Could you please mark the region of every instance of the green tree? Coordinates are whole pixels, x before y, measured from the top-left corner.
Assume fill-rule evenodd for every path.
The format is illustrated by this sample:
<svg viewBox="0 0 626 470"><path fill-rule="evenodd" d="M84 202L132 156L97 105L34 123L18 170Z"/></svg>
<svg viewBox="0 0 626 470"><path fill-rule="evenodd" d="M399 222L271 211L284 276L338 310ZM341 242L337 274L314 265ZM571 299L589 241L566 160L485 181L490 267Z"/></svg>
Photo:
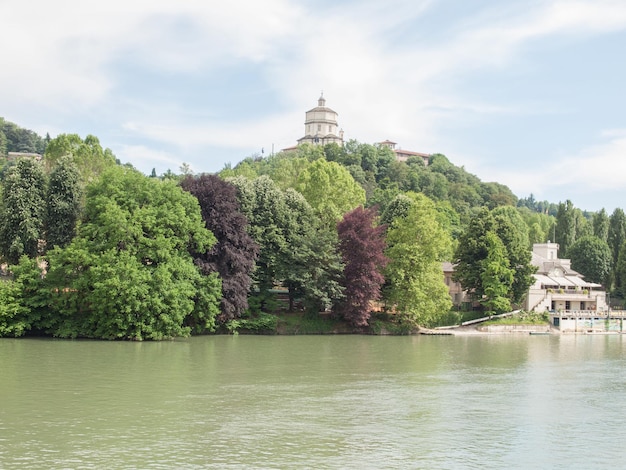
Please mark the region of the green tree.
<svg viewBox="0 0 626 470"><path fill-rule="evenodd" d="M8 169L3 182L3 187L0 226L0 254L10 263L17 263L22 254L32 257L37 256L39 240L43 239L43 223L45 207L45 190L46 182L42 166L32 159L24 158Z"/></svg>
<svg viewBox="0 0 626 470"><path fill-rule="evenodd" d="M555 242L559 244L560 252L567 256L569 247L576 241L576 218L574 212L574 207L571 201L568 200L564 203L559 203L556 219L556 231Z"/></svg>
<svg viewBox="0 0 626 470"><path fill-rule="evenodd" d="M76 165L81 175L82 180L87 182L96 178L104 171L108 168L116 164L116 159L110 149L103 149L97 137L89 135L83 140L76 134L61 134L48 143L44 157L44 162L48 168L53 168L62 157L69 156Z"/></svg>
<svg viewBox="0 0 626 470"><path fill-rule="evenodd" d="M513 303L519 304L527 293L529 288L533 281L532 275L535 271L535 267L530 263L532 258L528 234L528 228L518 210L512 206L501 206L496 208L492 211L496 224L496 233L504 245L506 252L506 257L514 273L513 280L510 287L509 298Z"/></svg>
<svg viewBox="0 0 626 470"><path fill-rule="evenodd" d="M626 216L621 208L616 208L612 214L609 221L608 238L608 243L613 257L613 261L616 262L618 258L620 249L622 245L626 240Z"/></svg>
<svg viewBox="0 0 626 470"><path fill-rule="evenodd" d="M58 246L63 247L67 245L75 235L76 225L80 217L81 201L83 192L80 181L80 175L77 167L70 157L62 157L50 174L46 200L47 200L44 224L46 233L46 241L48 249Z"/></svg>
<svg viewBox="0 0 626 470"><path fill-rule="evenodd" d="M347 169L334 162L329 162L321 158L314 162L300 174L296 188L305 198L325 224L333 227L344 214L358 206L365 204L365 192L361 186L355 182Z"/></svg>
<svg viewBox="0 0 626 470"><path fill-rule="evenodd" d="M197 200L177 186L175 182L151 179L132 169L114 166L105 172L99 180L88 187L85 214L76 236L68 246L51 250L48 254L49 269L44 281L44 290L49 293L49 317L41 322L46 332L61 337L87 337L107 339L159 339L188 335L192 326L204 331L214 329L214 320L219 311L221 286L217 275L201 276L188 251L206 251L215 243L215 239L202 220Z"/></svg>
<svg viewBox="0 0 626 470"><path fill-rule="evenodd" d="M494 249L494 244L490 242L487 236L490 232L496 234L503 244L506 251L506 261L504 268L509 267L514 270L514 278L507 295L508 299L514 303L520 302L532 282L533 267L530 263L531 259L531 254L528 248L528 238L519 230L520 222L515 222L499 209L491 212L484 207L471 221L464 233L460 237L455 256L455 272L453 277L479 301L486 295L485 286L483 282L484 260L490 256L490 250ZM506 210L507 214L513 216L512 212Z"/></svg>
<svg viewBox="0 0 626 470"><path fill-rule="evenodd" d="M604 208L603 207L600 211L594 214L592 219L593 229L593 235L606 242L608 241L609 223L610 223L609 218Z"/></svg>
<svg viewBox="0 0 626 470"><path fill-rule="evenodd" d="M11 336L16 337L21 336L30 329L30 324L28 321L28 316L29 310L21 303L21 289L18 283L11 281L4 281L0 280L0 337L4 337Z"/></svg>
<svg viewBox="0 0 626 470"><path fill-rule="evenodd" d="M569 254L572 268L585 276L586 280L606 285L608 279L611 271L613 262L611 251L607 243L594 235L583 237L579 239L570 247Z"/></svg>
<svg viewBox="0 0 626 470"><path fill-rule="evenodd" d="M614 288L617 293L623 296L626 296L626 240L623 244L619 252L618 261L613 272L614 284Z"/></svg>
<svg viewBox="0 0 626 470"><path fill-rule="evenodd" d="M487 232L485 237L487 249L487 257L481 263L481 280L484 292L484 295L480 302L490 314L498 314L510 311L511 307L509 296L513 283L513 276L514 270L509 267L509 263L505 246L497 235L493 232Z"/></svg>
<svg viewBox="0 0 626 470"><path fill-rule="evenodd" d="M443 315L447 314L452 304L441 270L441 262L449 255L451 239L437 220L437 213L433 202L423 195L419 194L406 217L395 219L387 235L387 249L385 253L389 261L384 273L387 283L383 295L386 304L414 324L429 325L434 323Z"/></svg>

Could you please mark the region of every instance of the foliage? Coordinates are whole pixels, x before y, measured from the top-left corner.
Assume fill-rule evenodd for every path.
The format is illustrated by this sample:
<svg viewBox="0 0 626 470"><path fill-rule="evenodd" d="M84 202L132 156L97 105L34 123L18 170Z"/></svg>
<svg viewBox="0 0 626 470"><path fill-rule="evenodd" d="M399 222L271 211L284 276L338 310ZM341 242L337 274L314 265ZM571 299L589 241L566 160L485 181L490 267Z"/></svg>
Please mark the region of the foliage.
<svg viewBox="0 0 626 470"><path fill-rule="evenodd" d="M448 311L452 304L441 272L441 262L449 255L451 240L438 221L435 207L432 201L422 195L417 195L416 200L406 217L395 220L388 232L387 239L388 248L385 253L390 260L385 271L387 285L384 290L384 298L388 306L415 324L423 324L435 321L441 315Z"/></svg>
<svg viewBox="0 0 626 470"><path fill-rule="evenodd" d="M596 236L586 236L577 240L570 248L569 253L572 269L584 275L587 281L604 284L606 285L613 263L611 251L607 243Z"/></svg>
<svg viewBox="0 0 626 470"><path fill-rule="evenodd" d="M488 312L497 314L509 311L511 307L510 301L508 296L513 284L513 276L514 270L509 267L509 262L504 245L498 236L493 232L487 232L486 236L487 252L487 257L482 261L481 272L481 280L484 292L481 302Z"/></svg>
<svg viewBox="0 0 626 470"><path fill-rule="evenodd" d="M280 317L278 323L278 330L281 334L300 335L310 335L331 334L341 328L341 322L326 315L311 316L298 314L288 314Z"/></svg>
<svg viewBox="0 0 626 470"><path fill-rule="evenodd" d="M599 212L595 213L592 218L593 231L593 235L594 235L604 242L608 242L609 225L610 223L609 218L604 208L602 208Z"/></svg>
<svg viewBox="0 0 626 470"><path fill-rule="evenodd" d="M260 248L254 278L258 291L257 295L266 299L270 290L276 285L283 284L288 287L292 304L296 297L303 298L310 311L324 310L341 295L338 279L343 268L336 250L336 235L326 227L321 226L311 207L302 195L291 189L282 192L268 176L264 175L253 180L238 177L231 180L238 189L238 196L243 212L249 220L249 232Z"/></svg>
<svg viewBox="0 0 626 470"><path fill-rule="evenodd" d="M626 240L625 240L619 252L618 261L615 267L614 272L614 277L615 289L616 293L626 298Z"/></svg>
<svg viewBox="0 0 626 470"><path fill-rule="evenodd" d="M385 280L382 272L388 261L384 254L385 245L384 234L386 226L375 226L376 216L375 210L359 207L346 214L337 227L340 242L339 246L345 266L343 273L343 285L345 289L345 299L341 304L340 308L343 318L353 325L358 327L367 325L370 316L371 302L379 300L381 295L381 288Z"/></svg>
<svg viewBox="0 0 626 470"><path fill-rule="evenodd" d="M357 184L346 168L334 162L329 162L324 159L318 159L300 173L296 188L306 199L325 225L332 226L347 212L365 203L365 192L361 186Z"/></svg>
<svg viewBox="0 0 626 470"><path fill-rule="evenodd" d="M278 319L277 315L261 312L257 315L233 319L227 321L225 325L226 329L232 334L237 334L241 331L253 334L261 334L276 333L278 323Z"/></svg>
<svg viewBox="0 0 626 470"><path fill-rule="evenodd" d="M50 136L43 138L31 130L25 129L13 123L0 118L0 157L6 156L10 152L19 152L43 154Z"/></svg>
<svg viewBox="0 0 626 470"><path fill-rule="evenodd" d="M495 325L543 325L549 323L548 313L544 312L530 312L522 311L513 315L505 317L492 319L481 324L482 326Z"/></svg>
<svg viewBox="0 0 626 470"><path fill-rule="evenodd" d="M115 167L105 172L100 180L88 188L85 216L77 235L67 247L53 249L48 254L49 270L42 287L49 295L50 317L41 323L45 331L58 337L87 337L107 339L159 339L186 335L193 329L197 331L213 330L221 288L217 275L202 277L189 255L189 250L201 251L210 249L216 239L204 226L196 198L184 192L173 182L150 179L131 169Z"/></svg>
<svg viewBox="0 0 626 470"><path fill-rule="evenodd" d="M529 249L528 229L521 216L517 210L511 206L501 206L492 211L496 224L496 234L503 243L506 251L505 255L509 266L513 271L513 280L509 293L509 297L512 302L517 304L521 302L533 281L532 275L536 269L531 263L531 252Z"/></svg>
<svg viewBox="0 0 626 470"><path fill-rule="evenodd" d="M252 280L251 276L258 254L259 248L247 231L248 221L241 211L237 196L237 187L214 175L205 175L196 178L188 176L181 182L181 186L197 198L199 202L203 219L207 227L217 239L217 243L208 251L193 253L195 263L206 276L218 271L222 282L221 312L217 320L221 322L240 317L248 307L248 296Z"/></svg>
<svg viewBox="0 0 626 470"><path fill-rule="evenodd" d="M480 300L486 295L486 286L484 282L484 272L485 266L483 262L497 246L489 238L488 233L496 234L506 249L505 257L500 259L504 268L514 269L513 281L506 296L513 303L519 302L532 282L532 274L535 268L530 264L531 256L528 246L528 240L519 229L520 223L514 221L513 213L503 212L498 210L490 211L484 208L474 217L460 238L455 255L455 271L453 278L472 294L475 299Z"/></svg>
<svg viewBox="0 0 626 470"><path fill-rule="evenodd" d="M44 222L46 237L47 249L55 246L64 247L72 240L75 235L76 225L80 216L82 193L82 188L79 180L80 176L77 167L69 157L62 157L50 174L46 200L47 202Z"/></svg>
<svg viewBox="0 0 626 470"><path fill-rule="evenodd" d="M0 212L0 254L11 263L17 263L22 254L34 258L38 253L39 240L43 238L43 224L45 201L45 177L43 169L39 163L29 158L23 158L8 170L2 188L2 206Z"/></svg>
<svg viewBox="0 0 626 470"><path fill-rule="evenodd" d="M626 216L621 208L616 208L612 214L609 221L608 238L608 243L613 257L613 261L616 262L618 258L620 249L622 245L626 240Z"/></svg>
<svg viewBox="0 0 626 470"><path fill-rule="evenodd" d="M108 168L116 164L116 159L110 149L103 149L97 137L89 135L83 140L76 134L60 134L48 143L44 157L44 162L48 168L53 168L62 157L69 157L76 165L81 176L81 181L88 182L94 180Z"/></svg>
<svg viewBox="0 0 626 470"><path fill-rule="evenodd" d="M21 286L17 283L11 280L0 280L0 337L12 336L16 337L21 336L31 328L28 319L29 310L21 303Z"/></svg>

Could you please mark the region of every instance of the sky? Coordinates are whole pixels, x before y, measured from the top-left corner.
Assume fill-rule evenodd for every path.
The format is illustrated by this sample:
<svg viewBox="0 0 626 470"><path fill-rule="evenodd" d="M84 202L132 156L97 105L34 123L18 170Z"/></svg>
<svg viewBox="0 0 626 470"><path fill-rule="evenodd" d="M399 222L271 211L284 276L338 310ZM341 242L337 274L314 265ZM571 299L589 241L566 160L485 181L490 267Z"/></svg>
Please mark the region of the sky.
<svg viewBox="0 0 626 470"><path fill-rule="evenodd" d="M322 91L328 107L336 111L345 138L369 144L389 139L405 150L445 154L452 163L485 180L505 184L518 196L558 203L569 199L582 210L626 208L626 0L262 0L111 0L96 2L81 0L0 0L0 116L38 133L94 135L124 163L130 163L144 173L178 171L184 162L196 173L215 172L255 154L266 156L292 145L304 134L305 111L315 107Z"/></svg>

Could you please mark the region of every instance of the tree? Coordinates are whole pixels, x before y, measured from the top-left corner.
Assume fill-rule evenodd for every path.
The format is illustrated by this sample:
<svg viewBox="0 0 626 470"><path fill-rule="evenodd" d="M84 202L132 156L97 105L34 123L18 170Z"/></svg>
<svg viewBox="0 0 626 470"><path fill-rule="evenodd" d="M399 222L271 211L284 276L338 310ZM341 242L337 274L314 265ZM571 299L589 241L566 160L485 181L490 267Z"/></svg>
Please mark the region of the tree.
<svg viewBox="0 0 626 470"><path fill-rule="evenodd" d="M483 287L484 295L480 302L485 307L488 312L497 314L509 311L511 307L509 296L513 283L513 276L514 270L510 268L505 247L499 237L493 232L487 232L485 237L488 252L487 256L481 263L481 280Z"/></svg>
<svg viewBox="0 0 626 470"><path fill-rule="evenodd" d="M607 243L596 236L586 236L577 240L570 248L568 255L570 257L572 269L584 275L588 281L606 285L613 264L611 251Z"/></svg>
<svg viewBox="0 0 626 470"><path fill-rule="evenodd" d="M513 280L510 286L509 298L514 304L519 304L528 292L528 289L533 282L532 274L537 270L531 263L532 256L529 247L528 228L518 210L512 206L502 206L496 208L492 211L496 224L496 234L502 242L505 248L505 252L510 268L513 269Z"/></svg>
<svg viewBox="0 0 626 470"><path fill-rule="evenodd" d="M334 227L337 221L347 212L365 203L365 192L361 186L355 182L347 169L335 162L329 162L321 158L316 160L307 168L300 173L296 189L302 194L325 224Z"/></svg>
<svg viewBox="0 0 626 470"><path fill-rule="evenodd" d="M419 194L406 217L396 219L388 231L387 238L388 247L385 254L390 260L385 270L387 285L384 290L384 298L387 304L402 316L414 324L428 325L436 322L438 318L448 313L452 304L442 273L441 262L449 255L451 239L437 220L437 215L433 202L423 195Z"/></svg>
<svg viewBox="0 0 626 470"><path fill-rule="evenodd" d="M345 289L345 298L340 307L344 319L353 325L359 327L367 325L371 311L371 303L380 299L384 277L382 272L388 261L384 254L385 244L384 234L386 226L375 226L377 212L373 209L365 209L360 206L347 213L337 227L340 243L339 247L345 267L343 274L343 285Z"/></svg>
<svg viewBox="0 0 626 470"><path fill-rule="evenodd" d="M626 216L621 208L616 208L612 214L609 221L608 238L608 243L613 257L613 261L616 262L618 258L620 249L622 245L626 240Z"/></svg>
<svg viewBox="0 0 626 470"><path fill-rule="evenodd" d="M337 301L343 297L343 289L339 281L344 268L337 246L338 242L336 229L323 226L311 207L303 196L293 189L289 189L283 193L288 211L286 235L291 244L290 251L290 257L286 258L287 266L284 283L289 288L290 310L293 306L293 302L297 296L301 297L307 313L314 315L331 308Z"/></svg>
<svg viewBox="0 0 626 470"><path fill-rule="evenodd" d="M284 198L284 194L268 176L265 175L252 180L240 176L228 180L237 188L237 197L242 211L249 223L248 231L251 237L259 245L259 252L253 276L254 281L261 297L267 296L269 290L273 288L274 284L285 279L288 265L293 252L287 237L289 212Z"/></svg>
<svg viewBox="0 0 626 470"><path fill-rule="evenodd" d="M619 253L617 265L615 267L613 276L614 280L614 285L615 291L623 296L626 296L626 240L622 245Z"/></svg>
<svg viewBox="0 0 626 470"><path fill-rule="evenodd" d="M498 248L488 237L489 232L497 235L504 247L506 254L503 262L503 269L509 267L514 270L514 276L506 297L514 303L519 303L527 291L532 281L532 274L535 268L530 264L531 254L528 248L528 237L524 235L525 225L519 221L515 222L515 210L512 212L505 208L499 208L491 212L484 207L471 221L464 233L460 237L455 256L455 272L453 277L479 301L486 295L486 287L483 281L485 267L483 260L489 258L491 250ZM492 260L501 258L492 256Z"/></svg>
<svg viewBox="0 0 626 470"><path fill-rule="evenodd" d="M83 140L76 134L60 134L48 143L44 156L44 162L48 168L54 167L59 159L66 156L71 157L72 161L76 164L81 175L81 179L87 182L93 180L108 168L116 164L116 159L110 149L103 149L97 137L89 135Z"/></svg>
<svg viewBox="0 0 626 470"><path fill-rule="evenodd" d="M0 225L0 254L10 263L17 263L22 254L32 257L37 256L39 240L43 238L43 223L45 207L45 177L41 164L31 159L25 158L19 160L16 165L9 168L3 183L2 203Z"/></svg>
<svg viewBox="0 0 626 470"><path fill-rule="evenodd" d="M402 193L397 195L386 207L381 216L381 223L387 225L391 225L396 218L401 217L405 217L414 203L414 199L406 194Z"/></svg>
<svg viewBox="0 0 626 470"><path fill-rule="evenodd" d="M600 211L594 214L592 219L593 229L593 235L606 242L608 241L609 223L609 218L604 208L603 207Z"/></svg>
<svg viewBox="0 0 626 470"><path fill-rule="evenodd" d="M181 187L196 197L200 205L203 220L217 239L217 243L208 251L193 254L196 265L200 266L202 274L209 275L217 271L222 281L221 313L218 318L221 323L241 316L248 307L248 296L252 280L251 275L258 255L259 247L248 233L248 221L241 211L235 186L214 175L204 174L198 177L187 176L181 183Z"/></svg>
<svg viewBox="0 0 626 470"><path fill-rule="evenodd" d="M458 282L476 299L480 300L484 294L484 289L482 281L482 260L488 259L489 251L489 245L486 238L488 232L496 233L496 223L494 217L487 208L483 208L476 216L471 219L470 223L459 239L454 261L455 267L455 271L453 275L453 279Z"/></svg>
<svg viewBox="0 0 626 470"><path fill-rule="evenodd" d="M292 307L296 298L302 298L309 310L316 313L327 307L342 294L338 281L343 266L336 250L336 233L321 225L315 213L303 196L292 189L281 191L269 177L265 175L253 180L238 177L231 180L238 189L238 197L243 212L249 220L249 232L260 248L253 279L259 292L255 297L255 301L264 309L271 296L269 292L275 285L282 284L288 288Z"/></svg>
<svg viewBox="0 0 626 470"><path fill-rule="evenodd" d="M76 225L80 217L82 190L78 168L69 157L62 157L50 174L46 200L47 201L44 224L45 228L47 248L49 249L55 246L63 247L67 245L75 235Z"/></svg>
<svg viewBox="0 0 626 470"><path fill-rule="evenodd" d="M569 199L564 203L559 203L556 219L556 231L555 242L559 244L560 251L568 256L568 249L576 241L576 228L574 211L574 207L571 201Z"/></svg>
<svg viewBox="0 0 626 470"><path fill-rule="evenodd" d="M49 315L38 325L45 331L58 337L86 337L108 339L160 339L187 335L192 330L205 331L214 329L214 320L218 312L221 287L217 274L202 277L188 251L204 252L210 249L215 239L202 220L197 200L177 186L175 182L151 179L134 170L122 167L113 167L105 172L99 180L88 187L84 217L76 236L68 246L51 250L48 254L49 269L41 290L48 295Z"/></svg>

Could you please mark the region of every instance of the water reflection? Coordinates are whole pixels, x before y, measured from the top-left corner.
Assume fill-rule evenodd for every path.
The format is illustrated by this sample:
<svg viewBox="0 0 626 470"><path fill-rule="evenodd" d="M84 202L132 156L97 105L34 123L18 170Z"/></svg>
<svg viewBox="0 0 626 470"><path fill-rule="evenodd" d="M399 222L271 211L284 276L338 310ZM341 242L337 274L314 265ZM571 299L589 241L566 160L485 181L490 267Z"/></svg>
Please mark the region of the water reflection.
<svg viewBox="0 0 626 470"><path fill-rule="evenodd" d="M624 341L621 336L374 337L344 336L274 337L223 336L155 343L31 340L0 340L0 403L0 467L5 468L294 468L612 468L621 456L616 444L626 437L619 413L625 392Z"/></svg>

